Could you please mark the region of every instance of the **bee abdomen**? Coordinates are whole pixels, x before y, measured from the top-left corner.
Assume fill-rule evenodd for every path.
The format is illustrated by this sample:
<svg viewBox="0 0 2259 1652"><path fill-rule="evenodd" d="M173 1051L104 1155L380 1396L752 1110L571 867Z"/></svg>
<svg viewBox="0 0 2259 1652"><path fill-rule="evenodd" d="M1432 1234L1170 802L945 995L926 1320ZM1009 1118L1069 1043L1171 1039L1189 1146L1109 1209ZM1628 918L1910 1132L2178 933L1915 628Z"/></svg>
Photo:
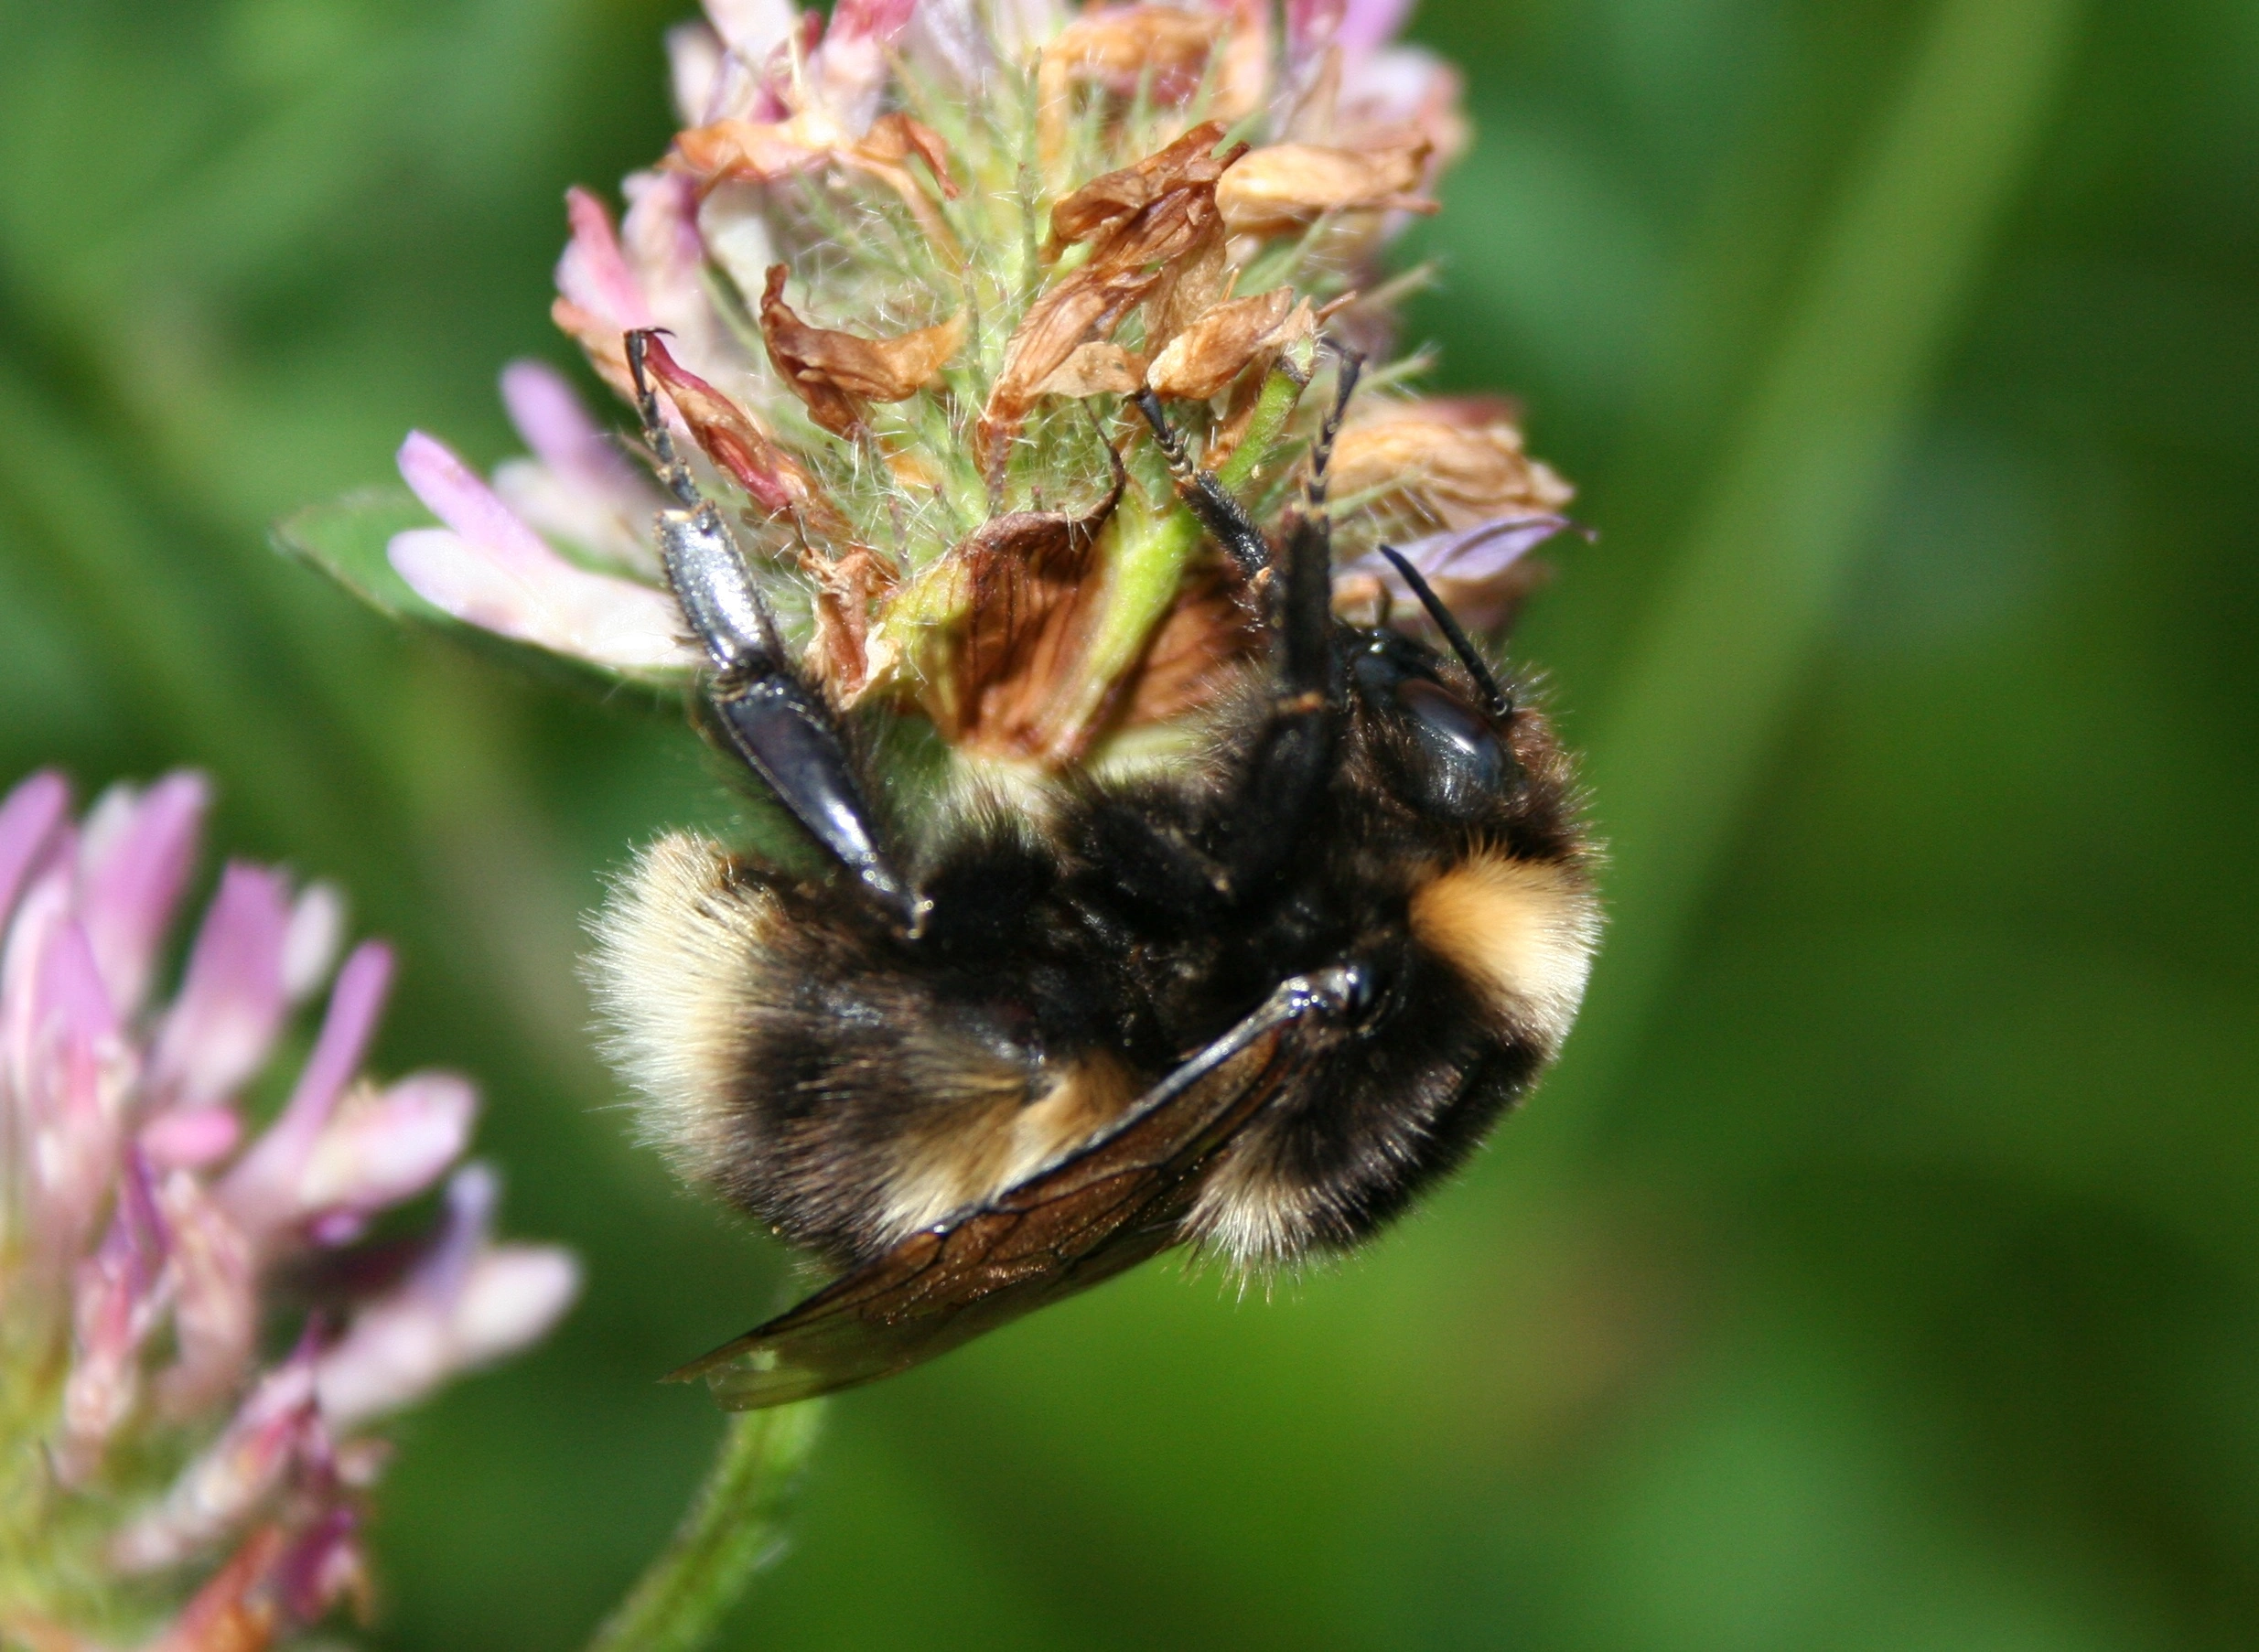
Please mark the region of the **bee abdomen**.
<svg viewBox="0 0 2259 1652"><path fill-rule="evenodd" d="M909 1233L990 1199L1060 1159L1120 1117L1144 1088L1124 1061L1103 1048L1048 1050L991 1001L963 992L931 971L914 970L839 908L739 874L718 844L674 834L641 854L599 919L592 975L610 1031L608 1052L640 1093L644 1132L688 1178L702 1183L790 1239L844 1263L875 1255Z"/></svg>

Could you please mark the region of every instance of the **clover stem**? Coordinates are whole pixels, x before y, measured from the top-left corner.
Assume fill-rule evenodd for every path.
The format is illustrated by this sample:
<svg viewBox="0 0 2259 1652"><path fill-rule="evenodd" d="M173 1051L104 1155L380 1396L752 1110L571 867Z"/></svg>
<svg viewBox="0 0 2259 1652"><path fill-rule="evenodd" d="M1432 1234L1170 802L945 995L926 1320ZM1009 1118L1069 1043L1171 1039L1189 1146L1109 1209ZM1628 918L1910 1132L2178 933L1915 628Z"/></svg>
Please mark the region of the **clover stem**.
<svg viewBox="0 0 2259 1652"><path fill-rule="evenodd" d="M823 1400L811 1401L730 1416L715 1460L674 1534L588 1643L587 1652L693 1652L705 1646L756 1573L778 1556L783 1545L781 1517L818 1434Z"/></svg>

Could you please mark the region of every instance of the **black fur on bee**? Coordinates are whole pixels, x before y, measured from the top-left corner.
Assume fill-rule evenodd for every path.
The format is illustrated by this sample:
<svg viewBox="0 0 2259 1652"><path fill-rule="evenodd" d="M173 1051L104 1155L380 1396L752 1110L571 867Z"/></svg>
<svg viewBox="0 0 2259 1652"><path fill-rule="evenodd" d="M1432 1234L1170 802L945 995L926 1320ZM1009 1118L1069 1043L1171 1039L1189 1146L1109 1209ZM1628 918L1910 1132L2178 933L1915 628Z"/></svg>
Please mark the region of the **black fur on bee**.
<svg viewBox="0 0 2259 1652"><path fill-rule="evenodd" d="M1082 773L1011 795L971 791L913 831L886 820L880 781L819 692L793 671L714 510L687 489L662 524L670 575L717 670L711 697L726 737L837 863L834 876L796 878L689 835L668 836L641 855L601 919L595 971L617 1057L643 1094L647 1131L683 1171L796 1243L876 1282L926 1269L910 1305L810 1314L851 1281L726 1351L749 1372L734 1402L758 1405L882 1374L1170 1243L1191 1242L1253 1271L1355 1246L1461 1162L1555 1054L1576 1014L1598 925L1570 767L1544 720L1448 625L1452 652L1333 618L1319 446L1309 502L1277 556L1204 472L1177 478L1225 550L1269 557L1270 659L1209 713L1198 757L1140 776ZM929 1346L900 1330L920 1314L966 1321ZM1006 1218L1052 1236L1010 1261ZM672 481L681 475L655 415L648 432Z"/></svg>

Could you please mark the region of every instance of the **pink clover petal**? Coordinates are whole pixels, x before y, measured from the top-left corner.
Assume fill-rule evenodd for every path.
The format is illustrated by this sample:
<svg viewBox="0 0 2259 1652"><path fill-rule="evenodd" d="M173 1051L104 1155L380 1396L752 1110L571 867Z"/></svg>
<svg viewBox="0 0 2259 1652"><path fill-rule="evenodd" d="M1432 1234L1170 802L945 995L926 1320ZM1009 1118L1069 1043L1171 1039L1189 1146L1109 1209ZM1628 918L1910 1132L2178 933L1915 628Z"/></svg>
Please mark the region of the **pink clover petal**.
<svg viewBox="0 0 2259 1652"><path fill-rule="evenodd" d="M1290 48L1297 57L1332 43L1340 25L1347 0L1286 0L1285 10L1286 37Z"/></svg>
<svg viewBox="0 0 2259 1652"><path fill-rule="evenodd" d="M317 1247L336 1248L350 1244L366 1233L370 1225L370 1216L359 1210L334 1210L316 1217L308 1223L306 1230L307 1239Z"/></svg>
<svg viewBox="0 0 2259 1652"><path fill-rule="evenodd" d="M580 569L557 554L445 445L420 433L412 433L399 454L400 473L452 532L415 529L394 536L387 552L396 570L427 600L465 622L615 670L680 669L694 663L694 655L678 639L679 614L671 597L651 587Z"/></svg>
<svg viewBox="0 0 2259 1652"><path fill-rule="evenodd" d="M763 60L801 26L801 13L789 0L705 0L705 9L717 33L732 52L754 61Z"/></svg>
<svg viewBox="0 0 2259 1652"><path fill-rule="evenodd" d="M670 82L677 114L685 126L697 127L722 117L715 102L724 74L724 44L714 28L704 21L694 20L674 26L665 32L664 39L670 70Z"/></svg>
<svg viewBox="0 0 2259 1652"><path fill-rule="evenodd" d="M506 365L500 378L501 396L513 424L536 458L560 480L589 497L621 510L655 510L659 504L654 490L618 450L585 408L564 374L543 362L522 359Z"/></svg>
<svg viewBox="0 0 2259 1652"><path fill-rule="evenodd" d="M493 472L492 486L511 509L548 541L568 544L636 575L641 581L656 582L659 576L659 559L638 530L638 523L650 524L660 507L654 498L643 510L623 510L607 499L593 497L531 458L501 460Z"/></svg>
<svg viewBox="0 0 2259 1652"><path fill-rule="evenodd" d="M259 1314L254 1260L251 1240L188 1170L175 1170L164 1181L157 1197L172 1239L176 1360L159 1378L158 1393L165 1412L175 1417L192 1416L233 1389L253 1358Z"/></svg>
<svg viewBox="0 0 2259 1652"><path fill-rule="evenodd" d="M916 0L839 0L822 44L812 56L808 72L820 102L852 133L866 131L878 111L879 101L890 71L890 48L909 23Z"/></svg>
<svg viewBox="0 0 2259 1652"><path fill-rule="evenodd" d="M466 1271L462 1287L451 1299L403 1293L373 1303L357 1314L345 1337L323 1362L320 1388L324 1412L335 1428L350 1429L376 1417L414 1404L457 1375L503 1358L543 1336L568 1308L580 1289L579 1266L569 1253L558 1248L512 1245L480 1251Z"/></svg>
<svg viewBox="0 0 2259 1652"><path fill-rule="evenodd" d="M1505 573L1529 552L1575 525L1567 518L1550 512L1493 519L1466 530L1427 536L1398 548L1425 576L1472 583L1491 579Z"/></svg>
<svg viewBox="0 0 2259 1652"><path fill-rule="evenodd" d="M56 934L70 919L70 868L60 867L32 885L6 931L5 951L0 953L0 1100L13 1100L17 1132L29 1130L40 1098L37 1089L50 1038L46 1029L45 960Z"/></svg>
<svg viewBox="0 0 2259 1652"><path fill-rule="evenodd" d="M394 963L390 948L372 940L355 949L339 972L317 1043L284 1110L221 1183L221 1196L231 1214L249 1231L258 1237L292 1219L305 1208L296 1193L307 1162L342 1090L361 1062L388 993Z"/></svg>
<svg viewBox="0 0 2259 1652"><path fill-rule="evenodd" d="M676 338L671 350L680 359L694 363L711 361L721 325L705 286L706 243L699 226L701 194L696 180L684 174L663 170L645 170L629 175L621 184L627 209L619 229L627 260L638 274L656 325L671 329Z"/></svg>
<svg viewBox="0 0 2259 1652"><path fill-rule="evenodd" d="M91 1236L109 1195L123 1131L125 1101L135 1078L134 1052L125 1045L90 939L69 908L67 891L59 878L36 888L14 927L7 974L10 1081L17 1111L15 1132L33 1212L28 1224L41 1249L64 1267ZM16 940L26 940L27 956L18 954Z"/></svg>
<svg viewBox="0 0 2259 1652"><path fill-rule="evenodd" d="M1425 536L1395 547L1425 577L1470 582L1497 577L1531 551L1575 524L1566 518L1547 513L1494 519L1471 528ZM1373 551L1341 565L1340 575L1374 575L1389 581L1393 592L1409 597L1409 589L1392 563Z"/></svg>
<svg viewBox="0 0 2259 1652"><path fill-rule="evenodd" d="M901 49L925 71L968 90L977 89L996 69L999 56L1017 66L1064 27L1065 16L1058 0L920 0L902 36Z"/></svg>
<svg viewBox="0 0 2259 1652"><path fill-rule="evenodd" d="M649 586L582 570L548 552L552 564L533 582L490 550L443 531L413 530L393 536L387 552L394 568L423 597L463 622L616 671L680 670L696 665L698 656L679 639L680 616L671 598Z"/></svg>
<svg viewBox="0 0 2259 1652"><path fill-rule="evenodd" d="M509 509L542 534L568 542L640 574L656 577L658 562L643 536L662 503L655 488L630 465L586 413L563 376L542 362L518 361L504 370L501 392L515 424L535 455L532 460L508 460L497 467L491 486Z"/></svg>
<svg viewBox="0 0 2259 1652"><path fill-rule="evenodd" d="M168 1102L199 1108L224 1098L259 1070L283 1022L288 1007L282 969L292 912L287 882L278 872L233 862L227 868L191 950L181 987L156 1038L150 1079L154 1091Z"/></svg>
<svg viewBox="0 0 2259 1652"><path fill-rule="evenodd" d="M403 1201L427 1188L460 1154L468 1142L477 1106L476 1091L467 1081L451 1074L427 1073L406 1078L386 1090L359 1089L348 1096L328 1121L304 1166L296 1191L300 1208L307 1214L372 1212Z"/></svg>
<svg viewBox="0 0 2259 1652"><path fill-rule="evenodd" d="M231 1153L242 1136L242 1120L231 1106L176 1109L160 1114L143 1127L137 1139L141 1151L159 1168L205 1168L218 1163Z"/></svg>
<svg viewBox="0 0 2259 1652"><path fill-rule="evenodd" d="M1414 8L1415 0L1348 0L1339 7L1339 20L1333 31L1334 41L1348 52L1369 51L1385 45L1398 36Z"/></svg>
<svg viewBox="0 0 2259 1652"><path fill-rule="evenodd" d="M509 563L530 574L542 570L556 554L503 503L484 480L445 445L417 430L407 436L397 455L398 472L428 510L459 537L505 559Z"/></svg>
<svg viewBox="0 0 2259 1652"><path fill-rule="evenodd" d="M995 47L991 35L971 0L925 0L917 6L905 38L904 53L929 79L937 79L959 89L974 88L994 65Z"/></svg>
<svg viewBox="0 0 2259 1652"><path fill-rule="evenodd" d="M917 6L917 0L839 0L834 10L824 44L829 45L844 40L868 39L889 44L907 27Z"/></svg>
<svg viewBox="0 0 2259 1652"><path fill-rule="evenodd" d="M1436 146L1429 166L1431 186L1437 170L1461 154L1469 134L1460 108L1464 79L1453 64L1423 48L1392 47L1354 59L1343 74L1337 114L1338 124L1344 130L1411 124L1420 129Z"/></svg>
<svg viewBox="0 0 2259 1652"><path fill-rule="evenodd" d="M577 1296L582 1278L576 1256L562 1247L504 1243L483 1250L472 1260L451 1317L455 1370L465 1371L488 1366L539 1340L558 1322Z"/></svg>
<svg viewBox="0 0 2259 1652"><path fill-rule="evenodd" d="M360 1516L350 1504L339 1503L330 1507L279 1557L269 1575L271 1583L291 1618L309 1625L322 1618L338 1601L367 1588L367 1568L359 1539Z"/></svg>
<svg viewBox="0 0 2259 1652"><path fill-rule="evenodd" d="M139 1351L167 1306L168 1234L152 1189L147 1164L129 1150L120 1169L115 1212L102 1244L80 1267L74 1294L75 1354L63 1393L63 1443L56 1463L66 1483L82 1483L99 1464L104 1444L133 1411L140 1391Z"/></svg>
<svg viewBox="0 0 2259 1652"><path fill-rule="evenodd" d="M568 1252L550 1247L489 1245L488 1236L499 1186L489 1167L466 1165L449 1184L445 1225L428 1253L396 1291L362 1309L321 1364L319 1389L325 1415L337 1430L414 1402L453 1376L506 1356L546 1333L579 1291L579 1267Z"/></svg>
<svg viewBox="0 0 2259 1652"><path fill-rule="evenodd" d="M120 1570L131 1573L162 1570L214 1547L252 1515L279 1487L291 1466L303 1456L326 1453L315 1386L315 1362L309 1347L267 1375L253 1391L219 1439L184 1469L160 1504L126 1525L113 1539L110 1559Z"/></svg>
<svg viewBox="0 0 2259 1652"><path fill-rule="evenodd" d="M54 840L70 807L69 785L54 771L38 771L20 782L0 804L0 924L5 924L19 895Z"/></svg>
<svg viewBox="0 0 2259 1652"><path fill-rule="evenodd" d="M91 824L81 861L81 905L87 931L119 1013L129 1016L140 1006L159 945L191 869L210 795L209 782L199 774L182 772L168 776L148 788L113 827L106 823L98 843Z"/></svg>
<svg viewBox="0 0 2259 1652"><path fill-rule="evenodd" d="M317 992L327 980L342 946L349 906L341 891L332 884L318 881L302 891L292 907L283 947L281 971L285 995L293 1005L301 1003Z"/></svg>
<svg viewBox="0 0 2259 1652"><path fill-rule="evenodd" d="M555 284L561 295L614 330L621 332L657 325L641 288L624 256L608 209L597 197L576 187L566 191L571 239L555 269Z"/></svg>

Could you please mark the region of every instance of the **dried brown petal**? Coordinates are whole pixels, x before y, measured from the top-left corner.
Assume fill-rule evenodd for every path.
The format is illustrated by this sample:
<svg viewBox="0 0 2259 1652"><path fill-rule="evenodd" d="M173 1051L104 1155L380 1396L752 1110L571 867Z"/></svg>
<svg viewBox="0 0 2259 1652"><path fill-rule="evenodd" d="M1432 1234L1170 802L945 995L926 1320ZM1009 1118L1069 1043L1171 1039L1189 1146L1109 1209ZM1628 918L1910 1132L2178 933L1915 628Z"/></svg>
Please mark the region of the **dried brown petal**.
<svg viewBox="0 0 2259 1652"><path fill-rule="evenodd" d="M658 336L647 338L646 365L691 430L692 434L712 461L737 480L764 510L773 516L798 509L805 513L819 501L804 471L761 430L739 403L673 361ZM828 505L817 514L828 514Z"/></svg>
<svg viewBox="0 0 2259 1652"><path fill-rule="evenodd" d="M1210 216L1189 250L1167 265L1144 307L1147 351L1158 352L1188 326L1227 298L1236 275L1230 252L1230 241L1219 216Z"/></svg>
<svg viewBox="0 0 2259 1652"><path fill-rule="evenodd" d="M1168 145L1126 167L1098 177L1054 204L1051 220L1053 252L1071 242L1092 241L1103 249L1105 232L1124 228L1138 215L1183 192L1215 184L1245 151L1243 145L1226 156L1214 154L1226 131L1221 122L1210 121L1196 126Z"/></svg>
<svg viewBox="0 0 2259 1652"><path fill-rule="evenodd" d="M931 382L963 343L968 325L965 316L890 338L874 339L840 330L814 327L801 320L782 300L789 267L780 263L769 268L759 310L760 327L771 359L781 379L805 402L817 424L836 435L849 436L865 424L869 402L903 402Z"/></svg>
<svg viewBox="0 0 2259 1652"><path fill-rule="evenodd" d="M928 237L949 256L957 256L957 245L929 193L907 164L912 154L926 162L944 196L955 197L945 146L932 131L903 114L882 116L861 139L854 136L824 110L813 107L780 123L727 119L678 133L668 165L696 178L703 192L726 180L771 184L828 162L859 171L884 183L904 202Z"/></svg>
<svg viewBox="0 0 2259 1652"><path fill-rule="evenodd" d="M844 703L859 693L869 676L867 649L870 617L879 602L898 585L900 574L891 560L868 547L857 546L834 560L804 548L801 567L817 582L814 605L815 628L810 651L811 660Z"/></svg>
<svg viewBox="0 0 2259 1652"><path fill-rule="evenodd" d="M1062 278L1032 306L1010 341L976 433L976 457L992 480L1000 477L1009 445L1047 382L1081 345L1106 339L1130 312L1189 267L1200 267L1220 232L1215 200L1216 181L1244 149L1215 155L1223 128L1210 121L1129 168L1106 175L1060 202L1053 214L1054 242L1088 241L1092 248L1087 262Z"/></svg>
<svg viewBox="0 0 2259 1652"><path fill-rule="evenodd" d="M1291 232L1329 213L1361 210L1434 211L1436 204L1417 195L1432 145L1425 134L1404 128L1384 139L1353 149L1301 144L1283 144L1253 150L1227 173L1217 188L1217 201L1231 233L1267 236Z"/></svg>
<svg viewBox="0 0 2259 1652"><path fill-rule="evenodd" d="M1124 395L1135 392L1144 381L1143 365L1135 356L1119 345L1100 342L1080 346L1038 388L1038 394L1083 398L1103 393Z"/></svg>
<svg viewBox="0 0 2259 1652"><path fill-rule="evenodd" d="M1275 354L1287 340L1290 318L1299 315L1306 328L1314 328L1315 321L1306 302L1297 308L1294 288L1285 285L1270 292L1218 305L1177 336L1151 364L1146 382L1159 396L1204 402L1220 394L1262 357Z"/></svg>
<svg viewBox="0 0 2259 1652"><path fill-rule="evenodd" d="M1152 98L1167 104L1183 101L1198 90L1227 20L1220 13L1190 11L1169 5L1142 5L1086 12L1059 32L1044 48L1038 78L1040 151L1047 167L1060 156L1072 108L1072 90L1077 84L1096 83L1125 98L1148 85Z"/></svg>
<svg viewBox="0 0 2259 1652"><path fill-rule="evenodd" d="M1332 492L1338 499L1371 494L1375 510L1401 512L1411 521L1450 529L1466 528L1506 514L1554 512L1570 500L1575 491L1548 467L1525 456L1521 431L1495 402L1442 400L1395 403L1345 428L1337 445L1332 467Z"/></svg>
<svg viewBox="0 0 2259 1652"><path fill-rule="evenodd" d="M906 113L893 113L876 119L855 148L866 164L897 165L915 156L924 161L945 198L954 200L962 192L952 177L947 145L937 132Z"/></svg>
<svg viewBox="0 0 2259 1652"><path fill-rule="evenodd" d="M773 183L812 167L855 147L855 140L827 112L812 108L780 123L730 118L678 132L667 165L694 177L704 191L725 180Z"/></svg>
<svg viewBox="0 0 2259 1652"><path fill-rule="evenodd" d="M946 597L939 606L960 617L954 625L933 627L923 639L926 653L918 672L929 713L946 738L962 746L995 755L1026 757L1040 755L1044 717L1083 656L1103 583L1091 576L1099 537L1121 497L1119 476L1098 509L1084 517L1060 512L1015 512L994 518L959 545L927 576Z"/></svg>

